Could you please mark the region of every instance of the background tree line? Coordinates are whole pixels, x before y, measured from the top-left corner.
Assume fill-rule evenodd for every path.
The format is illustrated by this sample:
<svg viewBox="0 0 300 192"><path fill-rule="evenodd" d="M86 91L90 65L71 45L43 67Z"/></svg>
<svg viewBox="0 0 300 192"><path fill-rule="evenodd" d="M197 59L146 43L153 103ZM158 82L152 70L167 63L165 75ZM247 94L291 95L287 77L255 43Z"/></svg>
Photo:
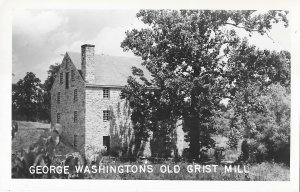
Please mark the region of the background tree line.
<svg viewBox="0 0 300 192"><path fill-rule="evenodd" d="M38 121L50 122L51 97L50 91L53 83L55 79L57 73L59 69L59 64L54 64L49 67L48 74L47 78L43 84L40 79L32 72L27 72L24 78L19 80L18 82L12 85L12 119L15 120Z"/></svg>

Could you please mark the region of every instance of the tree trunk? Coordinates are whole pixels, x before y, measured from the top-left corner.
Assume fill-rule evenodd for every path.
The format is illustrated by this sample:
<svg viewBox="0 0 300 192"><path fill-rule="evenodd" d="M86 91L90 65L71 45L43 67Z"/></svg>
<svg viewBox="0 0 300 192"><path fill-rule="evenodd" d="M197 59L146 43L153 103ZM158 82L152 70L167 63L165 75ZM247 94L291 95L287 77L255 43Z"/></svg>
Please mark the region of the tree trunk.
<svg viewBox="0 0 300 192"><path fill-rule="evenodd" d="M137 136L135 137L135 141L134 154L133 152L134 157L138 157L139 155L141 144L142 140Z"/></svg>
<svg viewBox="0 0 300 192"><path fill-rule="evenodd" d="M199 159L200 145L200 122L198 116L193 116L189 118L188 119L188 124L189 128L190 144L189 143L190 149L190 158L198 160Z"/></svg>
<svg viewBox="0 0 300 192"><path fill-rule="evenodd" d="M190 143L189 145L190 147L190 152L189 150L190 156L190 158L197 160L199 160L200 144L200 120L199 115L196 109L197 103L197 101L196 92L194 88L191 92L191 101L190 112L188 118L188 123Z"/></svg>

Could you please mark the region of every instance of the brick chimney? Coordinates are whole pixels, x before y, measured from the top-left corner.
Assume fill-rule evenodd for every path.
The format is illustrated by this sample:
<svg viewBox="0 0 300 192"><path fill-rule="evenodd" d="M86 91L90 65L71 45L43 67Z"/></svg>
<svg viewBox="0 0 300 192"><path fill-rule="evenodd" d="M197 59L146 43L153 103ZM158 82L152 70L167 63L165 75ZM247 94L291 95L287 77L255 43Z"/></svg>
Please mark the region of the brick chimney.
<svg viewBox="0 0 300 192"><path fill-rule="evenodd" d="M87 83L94 84L95 82L95 45L87 44L85 44L81 46L81 66L82 74L84 79Z"/></svg>

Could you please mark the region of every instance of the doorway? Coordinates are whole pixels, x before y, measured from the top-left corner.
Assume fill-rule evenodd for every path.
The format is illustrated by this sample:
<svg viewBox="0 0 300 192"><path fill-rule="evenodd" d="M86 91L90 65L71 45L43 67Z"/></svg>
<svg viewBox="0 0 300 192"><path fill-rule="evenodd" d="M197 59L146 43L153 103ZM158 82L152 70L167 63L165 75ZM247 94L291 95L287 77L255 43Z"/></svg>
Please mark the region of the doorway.
<svg viewBox="0 0 300 192"><path fill-rule="evenodd" d="M106 146L107 150L106 156L107 155L111 154L110 153L110 136L103 136L103 146Z"/></svg>

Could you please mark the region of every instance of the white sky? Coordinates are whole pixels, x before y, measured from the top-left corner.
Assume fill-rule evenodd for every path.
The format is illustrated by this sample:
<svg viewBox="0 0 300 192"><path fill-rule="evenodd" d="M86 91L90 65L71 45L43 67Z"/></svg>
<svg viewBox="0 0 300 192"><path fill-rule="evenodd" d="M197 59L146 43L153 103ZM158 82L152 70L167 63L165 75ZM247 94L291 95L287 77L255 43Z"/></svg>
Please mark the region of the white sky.
<svg viewBox="0 0 300 192"><path fill-rule="evenodd" d="M125 31L135 28L140 28L144 25L136 17L137 10L45 10L19 10L13 13L13 40L12 44L13 52L13 74L14 72L13 82L17 82L19 79L24 77L27 72L31 71L44 82L50 65L62 61L62 55L67 51L71 51L80 52L80 45L90 43L96 46L96 53L103 53L108 55L125 56L134 56L129 52L123 52L120 44L125 37ZM265 36L254 34L249 40L251 44L255 44L260 48L280 51L281 50L286 50L290 51L290 27L286 28L281 24L274 26L270 34L273 40ZM246 35L242 30L238 34Z"/></svg>

